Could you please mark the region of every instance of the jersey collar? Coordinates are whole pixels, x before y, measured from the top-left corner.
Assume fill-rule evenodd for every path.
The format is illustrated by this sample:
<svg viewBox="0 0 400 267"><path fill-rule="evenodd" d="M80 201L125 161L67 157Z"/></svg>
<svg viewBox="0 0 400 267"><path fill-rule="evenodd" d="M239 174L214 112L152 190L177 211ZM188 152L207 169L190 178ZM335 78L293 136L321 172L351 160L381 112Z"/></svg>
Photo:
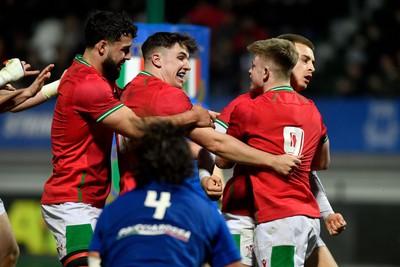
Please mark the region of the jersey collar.
<svg viewBox="0 0 400 267"><path fill-rule="evenodd" d="M148 76L154 76L154 75L146 71L140 71L139 75L140 74Z"/></svg>
<svg viewBox="0 0 400 267"><path fill-rule="evenodd" d="M89 67L91 67L91 66L88 62L84 60L82 55L81 54L77 54L75 57L75 60L78 61L78 62L83 64Z"/></svg>
<svg viewBox="0 0 400 267"><path fill-rule="evenodd" d="M277 86L279 87L275 87L269 90L270 91L294 91L294 89L290 86Z"/></svg>

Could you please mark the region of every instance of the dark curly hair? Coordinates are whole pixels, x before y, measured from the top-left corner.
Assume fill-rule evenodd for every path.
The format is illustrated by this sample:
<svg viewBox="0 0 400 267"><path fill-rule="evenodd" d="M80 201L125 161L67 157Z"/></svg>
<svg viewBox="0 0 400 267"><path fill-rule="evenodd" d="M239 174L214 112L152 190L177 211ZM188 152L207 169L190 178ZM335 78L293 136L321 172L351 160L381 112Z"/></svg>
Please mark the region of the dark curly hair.
<svg viewBox="0 0 400 267"><path fill-rule="evenodd" d="M130 36L133 40L137 35L138 26L134 25L132 21L128 15L124 13L117 13L109 11L101 11L97 10L91 14L88 18L86 22L85 31L85 37L86 47L92 48L101 40L106 40L111 42L115 42L120 40L122 36Z"/></svg>
<svg viewBox="0 0 400 267"><path fill-rule="evenodd" d="M134 174L136 182L138 186L146 184L153 180L157 182L163 182L173 184L179 184L183 183L185 178L193 175L193 158L185 137L185 132L184 128L178 127L167 121L161 121L156 123L150 124L144 129L144 135L139 141L134 150L137 159L134 168Z"/></svg>

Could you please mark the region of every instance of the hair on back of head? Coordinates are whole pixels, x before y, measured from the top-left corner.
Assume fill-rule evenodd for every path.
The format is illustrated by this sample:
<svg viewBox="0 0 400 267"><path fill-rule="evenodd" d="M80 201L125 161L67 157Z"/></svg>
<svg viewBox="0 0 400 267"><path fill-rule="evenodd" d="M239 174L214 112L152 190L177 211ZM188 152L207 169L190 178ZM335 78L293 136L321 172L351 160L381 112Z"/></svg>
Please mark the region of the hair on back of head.
<svg viewBox="0 0 400 267"><path fill-rule="evenodd" d="M134 151L137 158L134 170L135 179L138 186L146 184L151 181L155 181L161 183L180 184L184 183L184 179L193 175L193 161L192 154L185 138L185 129L181 127L176 126L169 122L164 121L150 124L145 127L143 136L139 141Z"/></svg>
<svg viewBox="0 0 400 267"><path fill-rule="evenodd" d="M290 33L286 33L288 34L282 34L276 37L277 38L288 40L294 43L297 43L305 45L314 51L315 48L313 44L309 39L302 35Z"/></svg>
<svg viewBox="0 0 400 267"><path fill-rule="evenodd" d="M274 62L274 68L280 72L285 73L286 76L290 76L290 72L296 64L298 59L298 53L294 45L291 41L283 39L277 38L271 38L264 40L258 40L247 46L248 51L252 53L256 56L258 56L264 60Z"/></svg>
<svg viewBox="0 0 400 267"><path fill-rule="evenodd" d="M119 13L110 11L97 10L89 15L86 21L85 28L85 41L86 47L94 47L100 40L104 40L108 41L112 43L120 40L122 36L129 36L133 39L137 37L137 32L138 28L127 14L123 12Z"/></svg>

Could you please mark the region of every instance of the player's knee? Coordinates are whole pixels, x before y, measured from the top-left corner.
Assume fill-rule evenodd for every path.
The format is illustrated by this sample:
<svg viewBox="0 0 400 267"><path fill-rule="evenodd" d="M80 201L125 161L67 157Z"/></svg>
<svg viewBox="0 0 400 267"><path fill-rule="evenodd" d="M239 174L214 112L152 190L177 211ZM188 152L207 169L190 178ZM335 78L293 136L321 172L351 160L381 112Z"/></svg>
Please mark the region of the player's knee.
<svg viewBox="0 0 400 267"><path fill-rule="evenodd" d="M20 251L18 245L17 245L14 247L13 248L9 254L9 258L11 262L15 262L16 263L20 255Z"/></svg>
<svg viewBox="0 0 400 267"><path fill-rule="evenodd" d="M63 267L88 267L88 251L77 251L69 254L65 257L62 260Z"/></svg>

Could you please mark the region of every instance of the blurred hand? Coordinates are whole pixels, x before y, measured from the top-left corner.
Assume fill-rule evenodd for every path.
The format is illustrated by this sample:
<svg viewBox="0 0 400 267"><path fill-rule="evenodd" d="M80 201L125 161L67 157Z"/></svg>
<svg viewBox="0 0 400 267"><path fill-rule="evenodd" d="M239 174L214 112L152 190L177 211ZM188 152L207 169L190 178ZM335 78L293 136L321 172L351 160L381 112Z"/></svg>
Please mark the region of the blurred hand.
<svg viewBox="0 0 400 267"><path fill-rule="evenodd" d="M24 75L25 76L30 76L39 74L41 72L38 70L30 70L31 66L30 64L25 62L26 61L21 61L22 67L23 67Z"/></svg>
<svg viewBox="0 0 400 267"><path fill-rule="evenodd" d="M343 217L340 213L331 213L333 214L329 214L326 219L325 222L326 227L330 235L333 236L340 234L342 231L346 229L347 224Z"/></svg>
<svg viewBox="0 0 400 267"><path fill-rule="evenodd" d="M273 164L274 171L281 175L289 176L299 167L301 163L301 158L304 156L295 156L288 154L282 154L284 155L280 155L276 158L276 162L277 163Z"/></svg>
<svg viewBox="0 0 400 267"><path fill-rule="evenodd" d="M197 116L197 121L196 126L199 127L210 127L215 128L214 121L211 115L208 110L201 106L201 104L195 104L194 106L193 104L192 110L196 112Z"/></svg>
<svg viewBox="0 0 400 267"><path fill-rule="evenodd" d="M209 198L214 201L219 200L222 195L223 191L222 181L221 178L215 175L211 175L213 176L203 178L201 181L201 185L203 189Z"/></svg>

